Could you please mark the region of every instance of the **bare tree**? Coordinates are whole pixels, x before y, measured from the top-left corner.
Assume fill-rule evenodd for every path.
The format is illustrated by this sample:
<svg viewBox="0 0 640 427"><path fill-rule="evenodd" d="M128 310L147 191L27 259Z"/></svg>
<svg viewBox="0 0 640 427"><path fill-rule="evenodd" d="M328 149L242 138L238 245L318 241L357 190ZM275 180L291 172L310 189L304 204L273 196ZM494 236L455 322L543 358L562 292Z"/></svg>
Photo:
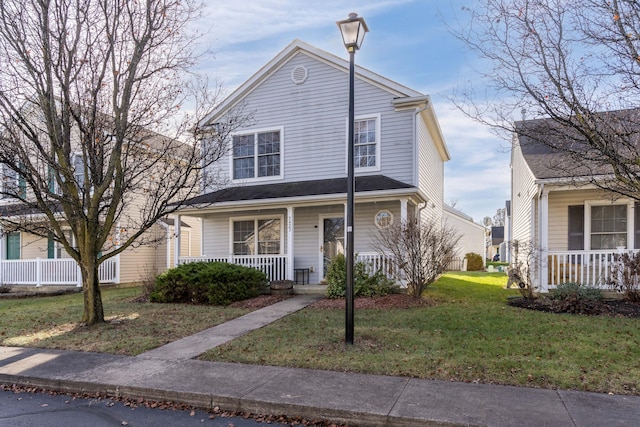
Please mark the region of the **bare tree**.
<svg viewBox="0 0 640 427"><path fill-rule="evenodd" d="M501 227L505 225L505 217L506 209L504 208L501 208L497 209L496 213L493 217L492 221L492 225L497 227Z"/></svg>
<svg viewBox="0 0 640 427"><path fill-rule="evenodd" d="M441 226L433 221L422 221L418 218L414 218L401 223L395 223L380 230L374 238L376 245L381 252L391 254L395 263L405 273L409 295L420 298L425 289L439 277L446 269L451 260L455 257L455 248L461 236L453 229L446 226Z"/></svg>
<svg viewBox="0 0 640 427"><path fill-rule="evenodd" d="M241 113L205 132L186 132L188 124L197 122L198 112L210 105L195 101L195 114L180 117L180 109L190 96L201 101L208 90L188 72L194 63L193 36L187 32L187 25L197 16L199 9L191 0L90 0L82 1L60 0L6 0L0 7L0 160L4 174L1 195L11 203L4 206L0 224L5 231L22 231L59 242L80 267L84 297L83 323L92 324L104 321L98 274L100 264L131 246L151 243L148 230L155 222L178 209L183 201L199 193L201 172L224 154L226 137L244 117ZM155 131L176 131L171 139ZM192 141L175 139L184 134L192 135Z"/></svg>
<svg viewBox="0 0 640 427"><path fill-rule="evenodd" d="M562 156L556 156L549 167L604 189L637 199L640 194L639 144L640 112L637 108L640 91L640 2L629 0L482 0L476 9L463 8L471 15L469 25L454 32L472 49L474 56L481 58L477 68L481 78L473 80L482 86L482 93L475 87L464 88L457 98L460 107L474 118L511 133L517 130L521 142L546 146ZM529 119L546 119L513 123L522 117Z"/></svg>

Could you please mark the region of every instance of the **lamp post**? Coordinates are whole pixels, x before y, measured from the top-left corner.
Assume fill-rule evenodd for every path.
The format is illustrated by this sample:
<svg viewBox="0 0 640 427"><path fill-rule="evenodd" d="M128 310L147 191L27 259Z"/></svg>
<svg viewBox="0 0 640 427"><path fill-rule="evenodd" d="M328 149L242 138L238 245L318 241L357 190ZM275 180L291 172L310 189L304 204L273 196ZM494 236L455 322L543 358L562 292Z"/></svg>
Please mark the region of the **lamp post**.
<svg viewBox="0 0 640 427"><path fill-rule="evenodd" d="M346 309L345 342L352 345L354 341L354 215L355 205L354 196L355 188L354 165L354 65L355 51L360 49L368 28L363 18L354 13L350 13L348 19L336 22L341 32L344 44L350 56L349 77L348 143L347 190L346 227Z"/></svg>

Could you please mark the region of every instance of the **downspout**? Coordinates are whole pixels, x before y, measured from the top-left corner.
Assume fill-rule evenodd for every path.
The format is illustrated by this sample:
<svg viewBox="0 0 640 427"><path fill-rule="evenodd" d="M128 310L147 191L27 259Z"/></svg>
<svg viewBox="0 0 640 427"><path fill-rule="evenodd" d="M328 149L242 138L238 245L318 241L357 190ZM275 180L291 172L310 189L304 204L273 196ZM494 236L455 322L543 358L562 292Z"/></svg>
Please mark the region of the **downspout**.
<svg viewBox="0 0 640 427"><path fill-rule="evenodd" d="M548 205L544 200L545 194L545 183L539 184L537 197L538 199L538 241L534 243L533 248L538 247L539 260L536 262L539 284L538 291L547 292L548 290L548 283L544 283L544 278L547 277L547 268L544 262L547 256L547 244L548 244L546 236L543 236L543 233L548 233L546 215L547 217ZM534 231L534 238L536 233Z"/></svg>

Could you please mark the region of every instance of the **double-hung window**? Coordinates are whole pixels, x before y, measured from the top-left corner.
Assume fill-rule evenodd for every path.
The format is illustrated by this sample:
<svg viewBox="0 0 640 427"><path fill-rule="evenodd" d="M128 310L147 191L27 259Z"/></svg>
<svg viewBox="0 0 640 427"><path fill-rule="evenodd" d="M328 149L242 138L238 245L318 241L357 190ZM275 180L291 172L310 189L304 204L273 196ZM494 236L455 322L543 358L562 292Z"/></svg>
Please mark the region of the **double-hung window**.
<svg viewBox="0 0 640 427"><path fill-rule="evenodd" d="M618 247L627 247L627 204L623 205L617 205L595 206L591 206L591 250L608 249L614 249Z"/></svg>
<svg viewBox="0 0 640 427"><path fill-rule="evenodd" d="M282 168L282 129L258 131L250 133L235 134L232 138L233 144L232 169L233 179L238 180L275 177L280 177Z"/></svg>
<svg viewBox="0 0 640 427"><path fill-rule="evenodd" d="M281 250L282 235L281 218L263 218L259 219L239 220L232 221L233 247L233 255L252 255L275 254L280 254Z"/></svg>
<svg viewBox="0 0 640 427"><path fill-rule="evenodd" d="M365 171L370 170L375 171L380 170L380 114L377 115L357 117L354 121L354 167L356 171Z"/></svg>
<svg viewBox="0 0 640 427"><path fill-rule="evenodd" d="M17 197L26 198L26 181L22 175L8 165L6 164L0 164L0 175L1 179L0 198L13 198Z"/></svg>

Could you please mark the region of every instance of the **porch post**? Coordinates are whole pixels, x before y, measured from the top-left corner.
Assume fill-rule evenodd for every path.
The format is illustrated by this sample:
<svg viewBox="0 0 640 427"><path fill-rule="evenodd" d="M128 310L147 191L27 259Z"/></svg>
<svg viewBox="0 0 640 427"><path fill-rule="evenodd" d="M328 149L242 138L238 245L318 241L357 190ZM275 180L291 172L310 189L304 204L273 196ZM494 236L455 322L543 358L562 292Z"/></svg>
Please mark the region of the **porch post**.
<svg viewBox="0 0 640 427"><path fill-rule="evenodd" d="M174 248L174 254L175 266L179 266L179 261L181 242L181 215L177 214L174 220L174 231L175 235Z"/></svg>
<svg viewBox="0 0 640 427"><path fill-rule="evenodd" d="M405 198L401 199L400 200L400 219L402 224L406 224L408 214L407 213L408 200Z"/></svg>
<svg viewBox="0 0 640 427"><path fill-rule="evenodd" d="M41 260L38 256L38 258L36 258L36 287L41 287L42 285L42 267Z"/></svg>
<svg viewBox="0 0 640 427"><path fill-rule="evenodd" d="M539 209L539 233L540 259L538 263L540 275L539 280L540 292L548 292L548 215L548 191L543 190L539 202L540 202Z"/></svg>
<svg viewBox="0 0 640 427"><path fill-rule="evenodd" d="M288 205L287 210L287 252L286 275L286 280L295 280L294 275L294 257L295 253L294 244L294 208Z"/></svg>

